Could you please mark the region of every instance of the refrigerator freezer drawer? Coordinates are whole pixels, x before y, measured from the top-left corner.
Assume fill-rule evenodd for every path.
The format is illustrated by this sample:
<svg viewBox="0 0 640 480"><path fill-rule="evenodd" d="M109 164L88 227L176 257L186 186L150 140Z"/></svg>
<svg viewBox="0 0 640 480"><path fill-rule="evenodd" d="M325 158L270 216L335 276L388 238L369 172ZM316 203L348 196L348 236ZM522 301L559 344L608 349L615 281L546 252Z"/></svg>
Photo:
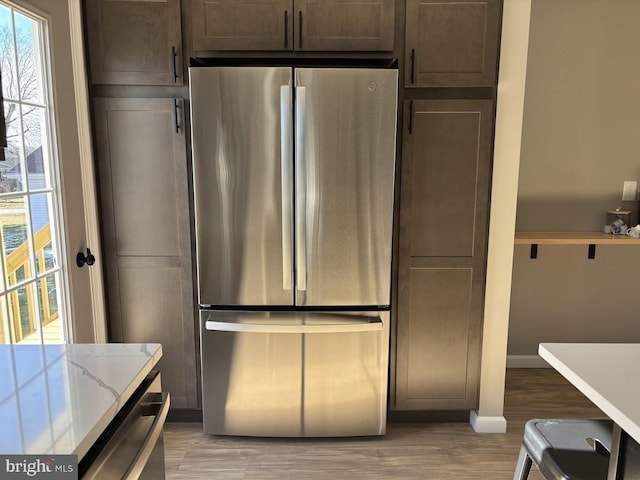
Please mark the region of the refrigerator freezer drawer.
<svg viewBox="0 0 640 480"><path fill-rule="evenodd" d="M202 332L203 412L205 433L214 434L253 436L308 437L380 435L385 433L386 415L389 320L389 312L320 313L316 312L255 312L203 311L201 315Z"/></svg>

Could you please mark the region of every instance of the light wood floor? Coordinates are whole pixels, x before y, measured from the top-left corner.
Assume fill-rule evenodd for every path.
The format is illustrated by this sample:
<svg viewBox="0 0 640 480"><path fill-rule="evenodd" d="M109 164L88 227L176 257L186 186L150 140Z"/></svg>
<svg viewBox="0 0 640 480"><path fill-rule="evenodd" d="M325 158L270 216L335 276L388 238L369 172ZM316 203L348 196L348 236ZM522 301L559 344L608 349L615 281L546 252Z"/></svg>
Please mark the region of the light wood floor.
<svg viewBox="0 0 640 480"><path fill-rule="evenodd" d="M167 479L284 479L303 480L426 479L430 480L451 479L511 479L521 442L524 424L529 418L602 418L602 413L552 369L508 369L505 399L505 414L508 424L507 434L478 434L466 423L395 423L388 425L387 435L381 438L308 440L304 439L259 439L209 436L202 433L200 424L166 424L164 436ZM537 471L532 473L530 479L543 479Z"/></svg>

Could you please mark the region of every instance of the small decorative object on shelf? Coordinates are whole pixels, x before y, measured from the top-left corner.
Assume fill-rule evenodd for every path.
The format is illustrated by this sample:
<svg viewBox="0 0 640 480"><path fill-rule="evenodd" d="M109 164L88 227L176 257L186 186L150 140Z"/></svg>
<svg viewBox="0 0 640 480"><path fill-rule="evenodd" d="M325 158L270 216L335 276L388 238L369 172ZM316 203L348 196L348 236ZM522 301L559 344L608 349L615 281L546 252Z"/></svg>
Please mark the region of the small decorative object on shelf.
<svg viewBox="0 0 640 480"><path fill-rule="evenodd" d="M604 233L609 233L617 235L623 235L627 233L628 225L630 225L631 210L623 210L620 206L615 209L609 209L605 210L606 216L606 222L604 226Z"/></svg>
<svg viewBox="0 0 640 480"><path fill-rule="evenodd" d="M634 227L629 228L626 233L629 237L638 238L640 238L640 224L639 224Z"/></svg>

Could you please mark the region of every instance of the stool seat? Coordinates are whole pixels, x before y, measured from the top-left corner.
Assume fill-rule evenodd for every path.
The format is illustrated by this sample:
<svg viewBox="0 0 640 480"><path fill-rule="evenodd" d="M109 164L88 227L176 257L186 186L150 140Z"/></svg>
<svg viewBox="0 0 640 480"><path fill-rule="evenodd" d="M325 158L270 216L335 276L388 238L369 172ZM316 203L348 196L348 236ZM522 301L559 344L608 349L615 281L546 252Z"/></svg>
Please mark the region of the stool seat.
<svg viewBox="0 0 640 480"><path fill-rule="evenodd" d="M533 419L526 422L523 442L514 475L514 480L524 480L528 478L533 462L547 480L606 480L612 440L613 422L605 420L541 419Z"/></svg>

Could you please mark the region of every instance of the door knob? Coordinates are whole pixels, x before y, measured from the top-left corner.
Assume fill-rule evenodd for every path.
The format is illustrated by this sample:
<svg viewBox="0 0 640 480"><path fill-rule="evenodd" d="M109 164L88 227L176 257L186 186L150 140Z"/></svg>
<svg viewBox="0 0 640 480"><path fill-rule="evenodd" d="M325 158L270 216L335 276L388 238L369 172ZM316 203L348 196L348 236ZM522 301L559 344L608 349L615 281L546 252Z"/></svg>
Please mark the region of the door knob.
<svg viewBox="0 0 640 480"><path fill-rule="evenodd" d="M76 258L76 263L78 267L82 267L86 264L91 267L95 262L95 257L91 252L91 251L88 247L86 250L86 255L82 252L78 252Z"/></svg>

